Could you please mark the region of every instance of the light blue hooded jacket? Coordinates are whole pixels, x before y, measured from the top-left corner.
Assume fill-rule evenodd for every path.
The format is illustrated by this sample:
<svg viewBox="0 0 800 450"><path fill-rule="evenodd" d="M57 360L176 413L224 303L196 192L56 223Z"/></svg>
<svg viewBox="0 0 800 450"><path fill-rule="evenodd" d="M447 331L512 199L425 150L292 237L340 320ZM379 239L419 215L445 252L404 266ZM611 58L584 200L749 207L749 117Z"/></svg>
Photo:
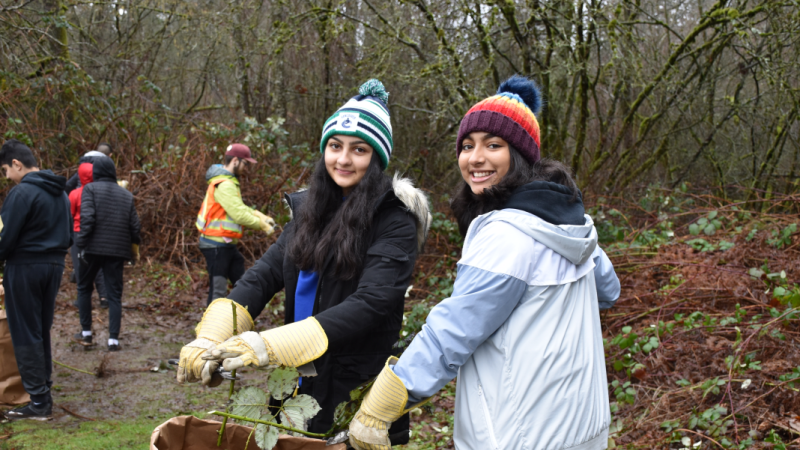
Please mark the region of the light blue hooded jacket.
<svg viewBox="0 0 800 450"><path fill-rule="evenodd" d="M610 415L606 374L598 304L609 306L619 297L620 285L609 259L597 245L597 234L591 218L586 214L584 225L554 225L528 212L515 209L503 209L475 218L467 234L452 296L433 308L422 330L393 368L408 390L411 403L433 395L457 375L454 437L456 449L600 450L606 448Z"/></svg>

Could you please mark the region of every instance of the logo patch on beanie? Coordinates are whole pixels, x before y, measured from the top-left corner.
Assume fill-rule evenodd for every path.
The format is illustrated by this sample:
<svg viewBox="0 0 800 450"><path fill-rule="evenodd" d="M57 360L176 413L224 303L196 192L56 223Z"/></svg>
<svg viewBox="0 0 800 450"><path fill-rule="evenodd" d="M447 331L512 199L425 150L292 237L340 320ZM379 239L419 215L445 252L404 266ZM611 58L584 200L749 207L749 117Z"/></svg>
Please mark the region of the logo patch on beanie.
<svg viewBox="0 0 800 450"><path fill-rule="evenodd" d="M359 118L358 114L350 113L341 113L339 116L339 122L337 128L348 131L352 131L357 129L359 122Z"/></svg>

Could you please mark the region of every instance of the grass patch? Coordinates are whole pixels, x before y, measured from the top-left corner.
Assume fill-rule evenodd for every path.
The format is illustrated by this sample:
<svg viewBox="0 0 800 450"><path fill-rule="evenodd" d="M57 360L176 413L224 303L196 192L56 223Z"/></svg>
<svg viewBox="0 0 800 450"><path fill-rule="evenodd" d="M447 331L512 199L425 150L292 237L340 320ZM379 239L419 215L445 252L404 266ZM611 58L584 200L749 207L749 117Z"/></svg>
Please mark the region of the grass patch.
<svg viewBox="0 0 800 450"><path fill-rule="evenodd" d="M2 449L59 450L77 450L134 449L143 450L149 448L150 435L155 427L169 419L171 415L155 418L141 418L125 421L83 421L70 417L58 423L50 422L23 421L9 423L2 426L2 435L12 435L2 443Z"/></svg>

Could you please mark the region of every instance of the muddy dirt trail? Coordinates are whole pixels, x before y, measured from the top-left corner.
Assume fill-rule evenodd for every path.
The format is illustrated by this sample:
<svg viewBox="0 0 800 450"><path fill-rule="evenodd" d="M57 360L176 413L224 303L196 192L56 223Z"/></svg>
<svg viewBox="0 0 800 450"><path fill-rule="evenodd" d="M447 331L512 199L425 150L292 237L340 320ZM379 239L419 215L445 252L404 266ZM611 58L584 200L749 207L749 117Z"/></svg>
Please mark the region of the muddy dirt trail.
<svg viewBox="0 0 800 450"><path fill-rule="evenodd" d="M156 265L129 266L125 268L125 286L123 296L122 330L120 336L121 352L107 352L108 326L108 309L100 309L97 294L92 295L94 347L88 349L73 340L73 335L80 330L78 310L74 305L77 295L76 285L69 282L69 261L57 299L52 337L53 345L53 396L54 400L53 419L44 423L32 422L26 433L36 433L41 430L63 427L67 429L89 421L124 421L134 419L160 419L177 415L207 412L225 406L227 389L202 387L198 384L180 385L176 382L176 367L166 365L167 359L177 357L183 344L193 339L193 328L202 317L207 291L204 283L196 281L187 290L163 280L174 280L179 277L201 279L200 271L176 275ZM258 372L244 371L240 386L257 385L265 382ZM257 322L259 329L272 327L263 313ZM141 448L146 448L149 436L141 438ZM97 374L91 375L73 370L63 365ZM0 437L8 439L17 431L6 430L9 435Z"/></svg>

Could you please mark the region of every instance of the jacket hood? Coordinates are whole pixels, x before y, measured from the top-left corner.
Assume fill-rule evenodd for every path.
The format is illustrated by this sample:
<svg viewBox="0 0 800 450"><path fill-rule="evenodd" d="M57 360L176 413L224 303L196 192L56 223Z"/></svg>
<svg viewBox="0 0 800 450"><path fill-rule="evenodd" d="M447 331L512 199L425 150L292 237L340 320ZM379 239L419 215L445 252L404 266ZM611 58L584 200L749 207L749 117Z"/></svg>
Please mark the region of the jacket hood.
<svg viewBox="0 0 800 450"><path fill-rule="evenodd" d="M108 156L101 152L94 150L87 152L79 158L79 164L89 162L93 162L98 159L108 158Z"/></svg>
<svg viewBox="0 0 800 450"><path fill-rule="evenodd" d="M93 181L93 163L82 163L79 167L78 172L79 178L82 186L85 186Z"/></svg>
<svg viewBox="0 0 800 450"><path fill-rule="evenodd" d="M556 183L544 181L534 181L518 188L514 191L504 207L528 212L554 225L583 225L585 212L580 193L577 199L573 199L573 193L566 187Z"/></svg>
<svg viewBox="0 0 800 450"><path fill-rule="evenodd" d="M415 218L417 233L418 251L421 251L425 243L430 227L432 221L432 217L427 197L424 192L415 187L410 179L406 178L402 178L399 174L395 174L392 181L392 189L378 199L376 209L387 200L387 196L398 199ZM299 208L307 194L307 190L303 189L295 193L286 194L284 200L289 208L290 218L293 218L293 214L294 210Z"/></svg>
<svg viewBox="0 0 800 450"><path fill-rule="evenodd" d="M115 166L111 158L98 158L93 163L93 181L111 181L116 182L116 171Z"/></svg>
<svg viewBox="0 0 800 450"><path fill-rule="evenodd" d="M432 221L432 217L427 197L424 192L414 186L411 180L407 178L403 178L397 173L393 176L392 187L395 195L415 217L417 231L418 247L418 251L421 251L425 243L430 227Z"/></svg>
<svg viewBox="0 0 800 450"><path fill-rule="evenodd" d="M87 152L82 156L91 158L98 157L107 157L108 155L96 150L92 150Z"/></svg>
<svg viewBox="0 0 800 450"><path fill-rule="evenodd" d="M63 194L66 183L66 177L55 175L51 170L39 170L39 171L31 172L27 174L22 178L21 183L27 183L35 185L44 190L51 195L56 196Z"/></svg>
<svg viewBox="0 0 800 450"><path fill-rule="evenodd" d="M222 164L215 164L210 166L206 173L205 178L206 178L206 182L210 182L212 178L216 177L221 175L234 176L231 172L227 171Z"/></svg>
<svg viewBox="0 0 800 450"><path fill-rule="evenodd" d="M557 253L576 265L583 264L589 260L597 245L598 237L594 224L590 216L584 214L584 223L580 225L561 224L557 225L546 221L530 212L516 209L502 209L478 217L471 224L466 238L463 253L467 253L467 248L481 229L490 223L498 221L506 222Z"/></svg>

